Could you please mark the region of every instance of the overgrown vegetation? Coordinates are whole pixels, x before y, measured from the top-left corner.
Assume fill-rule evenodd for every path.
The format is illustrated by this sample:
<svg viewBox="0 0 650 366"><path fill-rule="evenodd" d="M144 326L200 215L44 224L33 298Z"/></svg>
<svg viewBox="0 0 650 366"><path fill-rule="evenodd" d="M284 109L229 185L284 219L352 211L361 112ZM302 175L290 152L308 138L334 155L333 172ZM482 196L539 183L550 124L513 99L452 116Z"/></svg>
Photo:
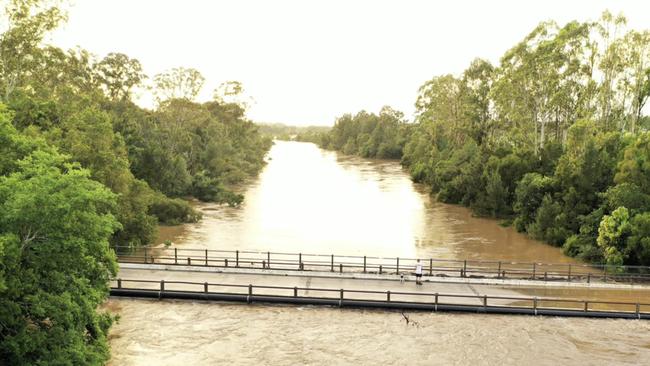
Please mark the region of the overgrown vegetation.
<svg viewBox="0 0 650 366"><path fill-rule="evenodd" d="M429 185L440 201L470 206L477 214L512 220L517 230L562 248L566 254L594 262L650 266L650 118L642 113L650 93L650 31L624 31L626 20L606 12L598 22L571 22L561 27L553 22L543 22L503 56L499 66L477 58L460 76L444 75L435 77L420 88L416 104L417 115L414 123L406 123L399 113L386 108L378 116L364 112L339 118L331 132L318 137L318 142L325 147L363 156L400 158L414 180Z"/></svg>

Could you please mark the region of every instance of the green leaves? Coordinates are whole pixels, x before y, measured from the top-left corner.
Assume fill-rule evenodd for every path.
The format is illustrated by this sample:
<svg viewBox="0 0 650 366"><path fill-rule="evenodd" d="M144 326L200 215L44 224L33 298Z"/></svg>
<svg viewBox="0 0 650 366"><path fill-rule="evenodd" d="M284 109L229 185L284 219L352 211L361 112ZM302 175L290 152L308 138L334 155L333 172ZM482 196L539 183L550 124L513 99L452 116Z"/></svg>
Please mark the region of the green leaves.
<svg viewBox="0 0 650 366"><path fill-rule="evenodd" d="M121 226L111 213L115 207L115 195L98 182L90 179L90 172L80 168L79 164L67 162L67 158L50 149L35 148L30 152L26 152L7 174L0 176L0 332L0 358L11 364L42 364L46 363L101 364L108 359L107 333L111 320L108 315L95 313L97 306L103 302L108 293L107 280L118 272L114 254L109 248L109 237ZM19 133L6 125L6 118L0 118L0 140L20 141ZM19 143L8 148L20 148Z"/></svg>

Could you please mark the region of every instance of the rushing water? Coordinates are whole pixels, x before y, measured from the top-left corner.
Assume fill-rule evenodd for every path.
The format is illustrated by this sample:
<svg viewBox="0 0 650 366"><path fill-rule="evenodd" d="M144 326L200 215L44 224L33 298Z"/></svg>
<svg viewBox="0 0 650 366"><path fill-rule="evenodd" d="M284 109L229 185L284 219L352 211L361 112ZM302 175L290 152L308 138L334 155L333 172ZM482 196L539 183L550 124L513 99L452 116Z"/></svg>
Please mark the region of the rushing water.
<svg viewBox="0 0 650 366"><path fill-rule="evenodd" d="M592 319L433 313L407 313L411 322L407 325L400 312L310 307L217 304L213 303L133 300L110 300L107 307L122 314L121 320L113 329L110 341L113 354L111 365L495 365L644 365L650 358L650 322L625 320L596 320Z"/></svg>
<svg viewBox="0 0 650 366"><path fill-rule="evenodd" d="M112 365L243 364L288 365L292 364L331 365L359 364L466 365L644 364L650 358L650 323L641 321L580 319L458 314L409 313L411 323L407 324L400 312L351 310L311 307L215 304L211 303L111 299L104 307L120 314L121 319L111 332ZM196 205L204 212L204 219L196 224L161 228L160 242L167 239L182 247L218 249L255 249L288 252L418 257L502 259L506 260L574 263L558 249L530 239L489 219L474 218L466 208L433 202L425 187L413 184L397 162L360 159L322 150L310 143L276 142L268 157L269 162L259 178L245 188L246 202L238 208L201 204ZM612 291L612 298L637 301L642 294L632 291ZM531 294L551 295L560 290L531 290ZM579 296L591 297L588 290Z"/></svg>

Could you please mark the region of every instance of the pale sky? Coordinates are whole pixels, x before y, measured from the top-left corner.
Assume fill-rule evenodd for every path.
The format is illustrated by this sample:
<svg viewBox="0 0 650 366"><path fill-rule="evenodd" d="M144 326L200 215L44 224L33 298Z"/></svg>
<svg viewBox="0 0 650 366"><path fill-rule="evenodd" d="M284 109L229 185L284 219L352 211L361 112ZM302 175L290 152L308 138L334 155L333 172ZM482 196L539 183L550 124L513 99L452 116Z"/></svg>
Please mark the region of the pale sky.
<svg viewBox="0 0 650 366"><path fill-rule="evenodd" d="M246 91L256 101L247 114L254 121L306 125L311 124L332 125L337 116L363 109L376 113L385 104L412 116L418 87L434 76L449 73L459 75L476 56L496 63L506 50L515 45L541 21L552 19L562 24L572 20L596 20L605 8L615 13L622 11L628 17L628 28L645 29L650 28L650 2L643 0L616 0L460 1L357 1L353 0L295 1L242 0L236 1L180 0L74 0L69 12L69 21L50 37L50 42L65 48L80 46L101 58L111 52L121 52L139 60L150 77L165 70L179 66L196 68L206 77L206 83L199 101L210 100L213 89L226 80L241 80ZM149 98L142 94L140 103L147 106Z"/></svg>

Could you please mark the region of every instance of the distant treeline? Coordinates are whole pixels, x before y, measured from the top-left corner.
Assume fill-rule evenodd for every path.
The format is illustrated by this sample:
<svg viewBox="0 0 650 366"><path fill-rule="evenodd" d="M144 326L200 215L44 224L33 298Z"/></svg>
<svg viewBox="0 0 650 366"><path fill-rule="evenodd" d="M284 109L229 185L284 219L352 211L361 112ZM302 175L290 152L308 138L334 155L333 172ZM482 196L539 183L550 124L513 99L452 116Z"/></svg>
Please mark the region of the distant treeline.
<svg viewBox="0 0 650 366"><path fill-rule="evenodd" d="M440 201L468 206L477 214L512 220L517 230L562 248L566 254L589 261L613 264L650 265L650 118L642 113L650 92L650 33L646 31L624 31L625 19L605 12L598 22L571 22L561 27L553 22L543 22L520 42L504 54L498 66L477 58L460 76L444 75L435 77L420 88L416 103L416 117L413 123L405 122L401 113L385 108L377 115L365 112L340 117L330 132L322 134L315 139L321 146L367 157L399 158L415 181L427 184Z"/></svg>
<svg viewBox="0 0 650 366"><path fill-rule="evenodd" d="M262 135L281 140L289 141L292 140L314 142L309 140L310 136L315 137L327 132L332 128L328 126L293 126L280 123L258 123L259 130Z"/></svg>

